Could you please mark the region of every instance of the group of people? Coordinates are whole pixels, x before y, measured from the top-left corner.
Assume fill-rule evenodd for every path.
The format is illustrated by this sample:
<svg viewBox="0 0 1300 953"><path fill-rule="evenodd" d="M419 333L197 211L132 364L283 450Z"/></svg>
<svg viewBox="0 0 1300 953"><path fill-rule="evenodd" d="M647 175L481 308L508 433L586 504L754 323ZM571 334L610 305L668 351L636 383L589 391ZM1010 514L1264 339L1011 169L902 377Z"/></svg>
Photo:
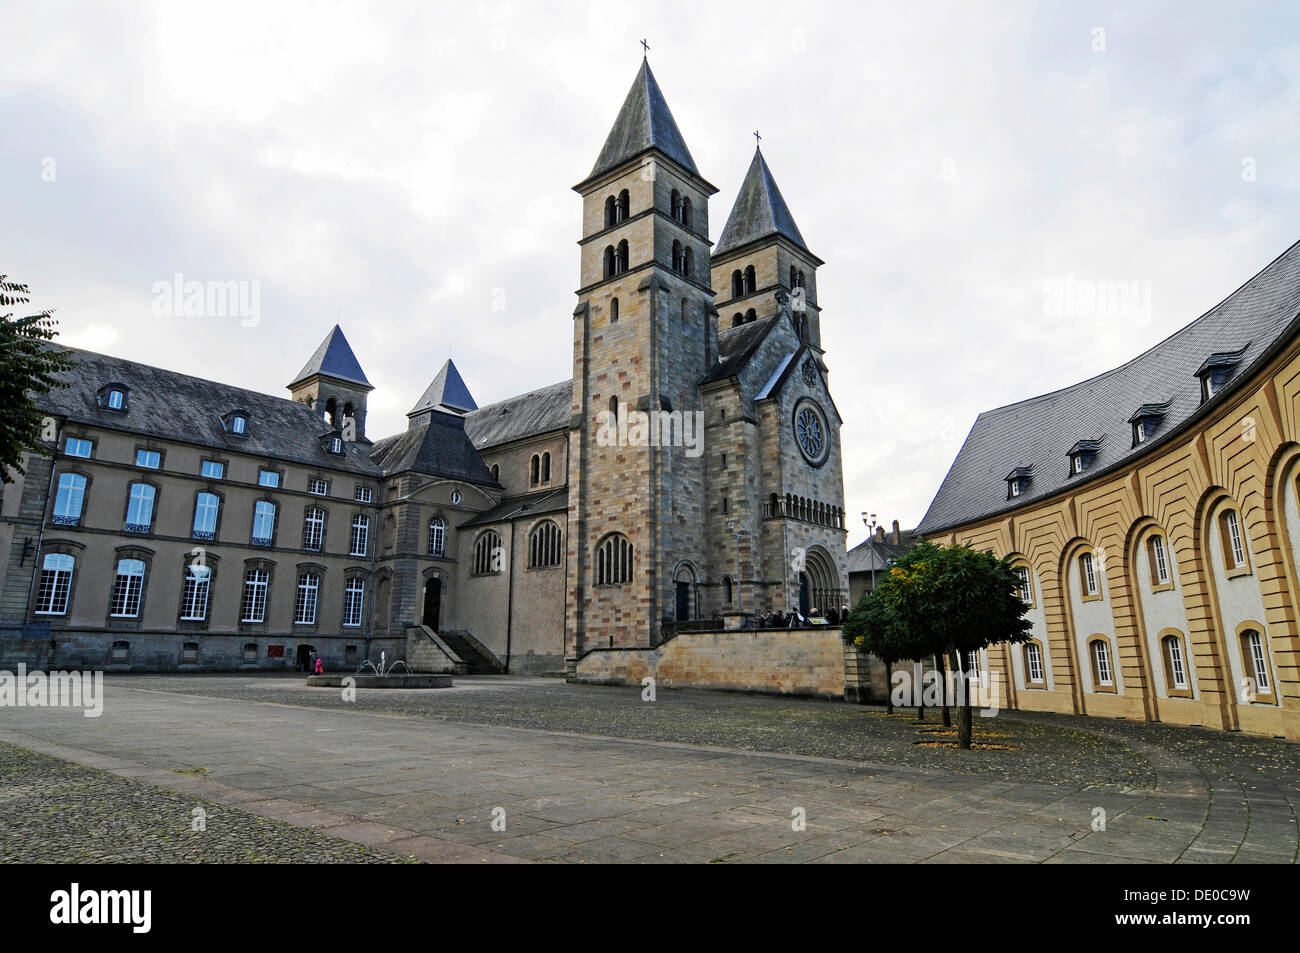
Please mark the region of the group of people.
<svg viewBox="0 0 1300 953"><path fill-rule="evenodd" d="M808 616L803 615L797 607L793 607L785 614L773 608L767 613L754 618L754 625L758 628L790 628L809 627L819 625L829 625L833 626L841 624L849 612L848 606L844 605L839 609L832 607L824 614L816 607L812 608Z"/></svg>

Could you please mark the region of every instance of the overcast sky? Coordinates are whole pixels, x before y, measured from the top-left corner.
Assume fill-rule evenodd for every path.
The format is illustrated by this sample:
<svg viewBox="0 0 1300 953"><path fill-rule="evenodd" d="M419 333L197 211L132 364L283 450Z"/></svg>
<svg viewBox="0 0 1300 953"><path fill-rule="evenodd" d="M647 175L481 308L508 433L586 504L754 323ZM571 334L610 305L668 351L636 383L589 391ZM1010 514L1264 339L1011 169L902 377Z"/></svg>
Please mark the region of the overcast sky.
<svg viewBox="0 0 1300 953"><path fill-rule="evenodd" d="M255 3L0 3L9 41L0 62L0 272L31 284L38 305L56 308L65 342L276 394L338 320L373 384L368 433L391 434L449 354L480 405L570 377L581 199L570 190L590 169L650 41L650 62L702 174L720 188L709 213L716 241L761 130L764 153L810 248L824 260L818 288L832 389L843 418L844 473L852 543L861 538L859 511L912 526L920 519L978 412L1082 380L1128 359L1210 308L1300 237L1300 7L1294 4L1058 3L432 3L344 5L263 0ZM260 321L155 315L153 286L179 272L188 280L260 282ZM1086 297L1122 284L1135 294L1108 311Z"/></svg>

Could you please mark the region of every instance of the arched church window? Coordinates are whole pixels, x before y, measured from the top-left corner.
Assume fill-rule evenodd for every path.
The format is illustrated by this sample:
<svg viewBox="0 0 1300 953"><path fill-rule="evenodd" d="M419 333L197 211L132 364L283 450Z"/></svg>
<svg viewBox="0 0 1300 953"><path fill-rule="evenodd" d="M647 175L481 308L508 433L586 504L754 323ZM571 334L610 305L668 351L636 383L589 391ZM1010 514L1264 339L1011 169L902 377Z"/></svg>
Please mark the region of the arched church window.
<svg viewBox="0 0 1300 953"><path fill-rule="evenodd" d="M687 277L693 277L694 259L693 250L688 247L684 250L683 265L683 274Z"/></svg>
<svg viewBox="0 0 1300 953"><path fill-rule="evenodd" d="M544 520L531 530L529 541L529 568L544 568L557 566L562 562L561 535L558 525L553 520Z"/></svg>
<svg viewBox="0 0 1300 953"><path fill-rule="evenodd" d="M672 268L675 272L682 273L684 269L684 264L683 247L680 241L674 241L672 247Z"/></svg>
<svg viewBox="0 0 1300 953"><path fill-rule="evenodd" d="M756 274L753 264L746 267L744 274L744 291L746 294L756 292Z"/></svg>
<svg viewBox="0 0 1300 953"><path fill-rule="evenodd" d="M741 313L737 313L733 316L732 323L732 327L738 327L744 323L744 318Z"/></svg>
<svg viewBox="0 0 1300 953"><path fill-rule="evenodd" d="M596 585L619 585L631 582L633 573L633 552L632 545L626 537L618 533L612 533L603 538L597 545L596 560Z"/></svg>
<svg viewBox="0 0 1300 953"><path fill-rule="evenodd" d="M674 220L681 221L682 211L682 201L680 193L677 189L672 189L670 199L671 214Z"/></svg>
<svg viewBox="0 0 1300 953"><path fill-rule="evenodd" d="M487 530L476 539L473 552L472 569L473 574L501 574L504 555L499 534L492 530Z"/></svg>
<svg viewBox="0 0 1300 953"><path fill-rule="evenodd" d="M619 243L617 252L616 273L622 273L627 271L629 266L629 246L627 241L624 240Z"/></svg>
<svg viewBox="0 0 1300 953"><path fill-rule="evenodd" d="M530 486L535 487L540 483L540 456L535 454L531 457L530 464Z"/></svg>
<svg viewBox="0 0 1300 953"><path fill-rule="evenodd" d="M733 271L731 279L733 297L741 297L744 293L744 283L741 271L738 269Z"/></svg>
<svg viewBox="0 0 1300 953"><path fill-rule="evenodd" d="M617 204L614 196L609 196L605 201L605 226L609 227L617 224Z"/></svg>
<svg viewBox="0 0 1300 953"><path fill-rule="evenodd" d="M603 271L603 277L608 278L613 277L616 272L616 253L613 246L609 246L604 250Z"/></svg>
<svg viewBox="0 0 1300 953"><path fill-rule="evenodd" d="M751 323L756 321L756 310L752 308L746 312L745 317L745 323Z"/></svg>
<svg viewBox="0 0 1300 953"><path fill-rule="evenodd" d="M689 197L683 197L682 202L682 212L681 221L688 229L693 227L693 208L692 203Z"/></svg>
<svg viewBox="0 0 1300 953"><path fill-rule="evenodd" d="M609 323L616 323L619 319L619 301L617 297L611 298Z"/></svg>
<svg viewBox="0 0 1300 953"><path fill-rule="evenodd" d="M541 469L541 482L545 484L549 483L551 479L551 455L548 451L542 454Z"/></svg>
<svg viewBox="0 0 1300 953"><path fill-rule="evenodd" d="M443 557L445 550L445 520L440 516L435 516L430 520L428 530L428 556Z"/></svg>
<svg viewBox="0 0 1300 953"><path fill-rule="evenodd" d="M630 196L628 190L624 189L619 195L618 200L618 221L621 222L629 218L630 210Z"/></svg>

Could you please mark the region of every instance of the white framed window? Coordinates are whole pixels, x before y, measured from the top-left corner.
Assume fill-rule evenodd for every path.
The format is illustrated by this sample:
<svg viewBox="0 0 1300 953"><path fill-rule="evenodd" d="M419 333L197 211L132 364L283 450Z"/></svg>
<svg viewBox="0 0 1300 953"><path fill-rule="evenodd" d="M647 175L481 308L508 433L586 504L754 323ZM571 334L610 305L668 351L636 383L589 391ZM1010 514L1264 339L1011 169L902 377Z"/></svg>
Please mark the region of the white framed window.
<svg viewBox="0 0 1300 953"><path fill-rule="evenodd" d="M980 659L978 650L967 650L965 661L966 663L966 673L977 678L980 676Z"/></svg>
<svg viewBox="0 0 1300 953"><path fill-rule="evenodd" d="M1091 643L1096 677L1099 685L1110 687L1114 684L1108 643L1102 639L1097 639Z"/></svg>
<svg viewBox="0 0 1300 953"><path fill-rule="evenodd" d="M328 495L328 481L320 478L313 478L309 480L308 488L308 492L315 495Z"/></svg>
<svg viewBox="0 0 1300 953"><path fill-rule="evenodd" d="M1242 641L1246 656L1245 663L1252 672L1255 683L1255 689L1258 694L1271 694L1271 687L1268 662L1266 656L1262 636L1258 631L1248 630L1243 634Z"/></svg>
<svg viewBox="0 0 1300 953"><path fill-rule="evenodd" d="M1032 583L1029 568L1025 566L1017 566L1015 570L1019 578L1018 593L1021 599L1027 603L1032 603L1033 599Z"/></svg>
<svg viewBox="0 0 1300 953"><path fill-rule="evenodd" d="M361 626L364 601L365 581L357 576L347 580L345 587L342 625L352 627Z"/></svg>
<svg viewBox="0 0 1300 953"><path fill-rule="evenodd" d="M137 466L152 469L157 469L160 467L161 455L159 451L137 449L135 461Z"/></svg>
<svg viewBox="0 0 1300 953"><path fill-rule="evenodd" d="M145 563L141 560L130 558L118 560L110 608L110 616L116 618L135 618L139 616L145 568Z"/></svg>
<svg viewBox="0 0 1300 953"><path fill-rule="evenodd" d="M269 584L269 571L260 569L248 569L245 574L241 614L241 622L260 623L264 621Z"/></svg>
<svg viewBox="0 0 1300 953"><path fill-rule="evenodd" d="M124 392L118 389L113 389L108 392L107 399L107 408L115 410L123 410L125 403L125 396Z"/></svg>
<svg viewBox="0 0 1300 953"><path fill-rule="evenodd" d="M299 574L297 589L294 624L315 625L319 591L319 577L313 573Z"/></svg>
<svg viewBox="0 0 1300 953"><path fill-rule="evenodd" d="M1084 552L1080 559L1084 588L1084 594L1089 595L1098 595L1098 581L1095 569L1093 554L1089 552Z"/></svg>
<svg viewBox="0 0 1300 953"><path fill-rule="evenodd" d="M1041 647L1035 642L1026 643L1025 656L1028 682L1038 684L1044 682L1043 661Z"/></svg>
<svg viewBox="0 0 1300 953"><path fill-rule="evenodd" d="M1187 675L1181 639L1171 634L1164 639L1169 661L1171 682L1174 689L1183 690L1188 688Z"/></svg>
<svg viewBox="0 0 1300 953"><path fill-rule="evenodd" d="M325 511L318 507L312 507L305 513L303 535L303 549L311 551L320 551L323 541L323 532L325 521Z"/></svg>
<svg viewBox="0 0 1300 953"><path fill-rule="evenodd" d="M236 415L231 420L231 431L236 434L243 435L246 431L246 418L240 415Z"/></svg>
<svg viewBox="0 0 1300 953"><path fill-rule="evenodd" d="M279 486L279 473L276 471L263 469L259 471L259 477L258 482L261 486L274 488Z"/></svg>
<svg viewBox="0 0 1300 953"><path fill-rule="evenodd" d="M35 614L42 615L63 615L67 613L72 578L75 567L75 558L70 555L50 552L43 560Z"/></svg>
<svg viewBox="0 0 1300 953"><path fill-rule="evenodd" d="M269 501L257 501L255 504L253 526L251 536L251 543L256 546L267 547L271 546L274 534L276 511L276 504Z"/></svg>
<svg viewBox="0 0 1300 953"><path fill-rule="evenodd" d="M429 521L428 556L443 557L445 549L445 520L439 516L435 516Z"/></svg>
<svg viewBox="0 0 1300 953"><path fill-rule="evenodd" d="M92 453L93 445L91 441L86 439L69 437L65 442L64 452L66 456L90 459Z"/></svg>
<svg viewBox="0 0 1300 953"><path fill-rule="evenodd" d="M1239 518L1236 509L1227 509L1224 514L1224 526L1226 531L1225 548L1227 557L1231 560L1230 568L1236 568L1246 564L1244 544L1241 531Z"/></svg>
<svg viewBox="0 0 1300 953"><path fill-rule="evenodd" d="M1169 583L1170 577L1164 538L1162 535L1156 534L1151 537L1151 550L1154 579L1159 586Z"/></svg>
<svg viewBox="0 0 1300 953"><path fill-rule="evenodd" d="M1012 480L1010 483L1010 493L1011 497L1018 497L1021 493L1020 480Z"/></svg>
<svg viewBox="0 0 1300 953"><path fill-rule="evenodd" d="M217 461L203 460L201 466L201 476L211 479L223 479L224 475L224 464Z"/></svg>
<svg viewBox="0 0 1300 953"><path fill-rule="evenodd" d="M366 556L368 549L368 540L370 520L368 516L363 514L355 514L351 522L350 545L350 556Z"/></svg>
<svg viewBox="0 0 1300 953"><path fill-rule="evenodd" d="M210 567L191 564L186 566L183 582L181 621L202 621L206 618L209 596L211 572Z"/></svg>
<svg viewBox="0 0 1300 953"><path fill-rule="evenodd" d="M156 491L151 484L135 483L130 486L125 528L126 532L146 533L150 531Z"/></svg>
<svg viewBox="0 0 1300 953"><path fill-rule="evenodd" d="M354 496L355 501L363 503L371 503L373 500L373 491L371 487L356 486Z"/></svg>
<svg viewBox="0 0 1300 953"><path fill-rule="evenodd" d="M192 532L193 538L208 541L215 540L215 536L220 506L220 499L216 494L201 492L196 495L195 509Z"/></svg>
<svg viewBox="0 0 1300 953"><path fill-rule="evenodd" d="M81 515L87 482L85 477L78 474L64 473L59 478L52 518L52 522L64 525L77 525Z"/></svg>

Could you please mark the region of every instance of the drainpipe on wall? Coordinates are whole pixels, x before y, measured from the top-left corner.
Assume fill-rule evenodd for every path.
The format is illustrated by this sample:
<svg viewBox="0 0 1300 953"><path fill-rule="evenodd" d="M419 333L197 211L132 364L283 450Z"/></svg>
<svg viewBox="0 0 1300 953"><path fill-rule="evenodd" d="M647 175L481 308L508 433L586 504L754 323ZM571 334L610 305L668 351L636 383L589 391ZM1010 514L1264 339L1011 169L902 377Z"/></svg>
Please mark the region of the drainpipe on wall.
<svg viewBox="0 0 1300 953"><path fill-rule="evenodd" d="M57 459L60 445L59 434L56 435L54 452L51 456L50 469L38 530L33 569L29 586L28 598L24 612L24 620L34 621L33 596L42 562L41 553L45 527L48 521L54 477L57 469ZM53 635L50 637L50 653L46 670L53 671L55 644Z"/></svg>
<svg viewBox="0 0 1300 953"><path fill-rule="evenodd" d="M508 578L507 609L507 636L505 658L504 673L509 675L511 658L513 610L513 593L515 573L515 551L514 546L516 521L511 519L510 528L510 560Z"/></svg>

